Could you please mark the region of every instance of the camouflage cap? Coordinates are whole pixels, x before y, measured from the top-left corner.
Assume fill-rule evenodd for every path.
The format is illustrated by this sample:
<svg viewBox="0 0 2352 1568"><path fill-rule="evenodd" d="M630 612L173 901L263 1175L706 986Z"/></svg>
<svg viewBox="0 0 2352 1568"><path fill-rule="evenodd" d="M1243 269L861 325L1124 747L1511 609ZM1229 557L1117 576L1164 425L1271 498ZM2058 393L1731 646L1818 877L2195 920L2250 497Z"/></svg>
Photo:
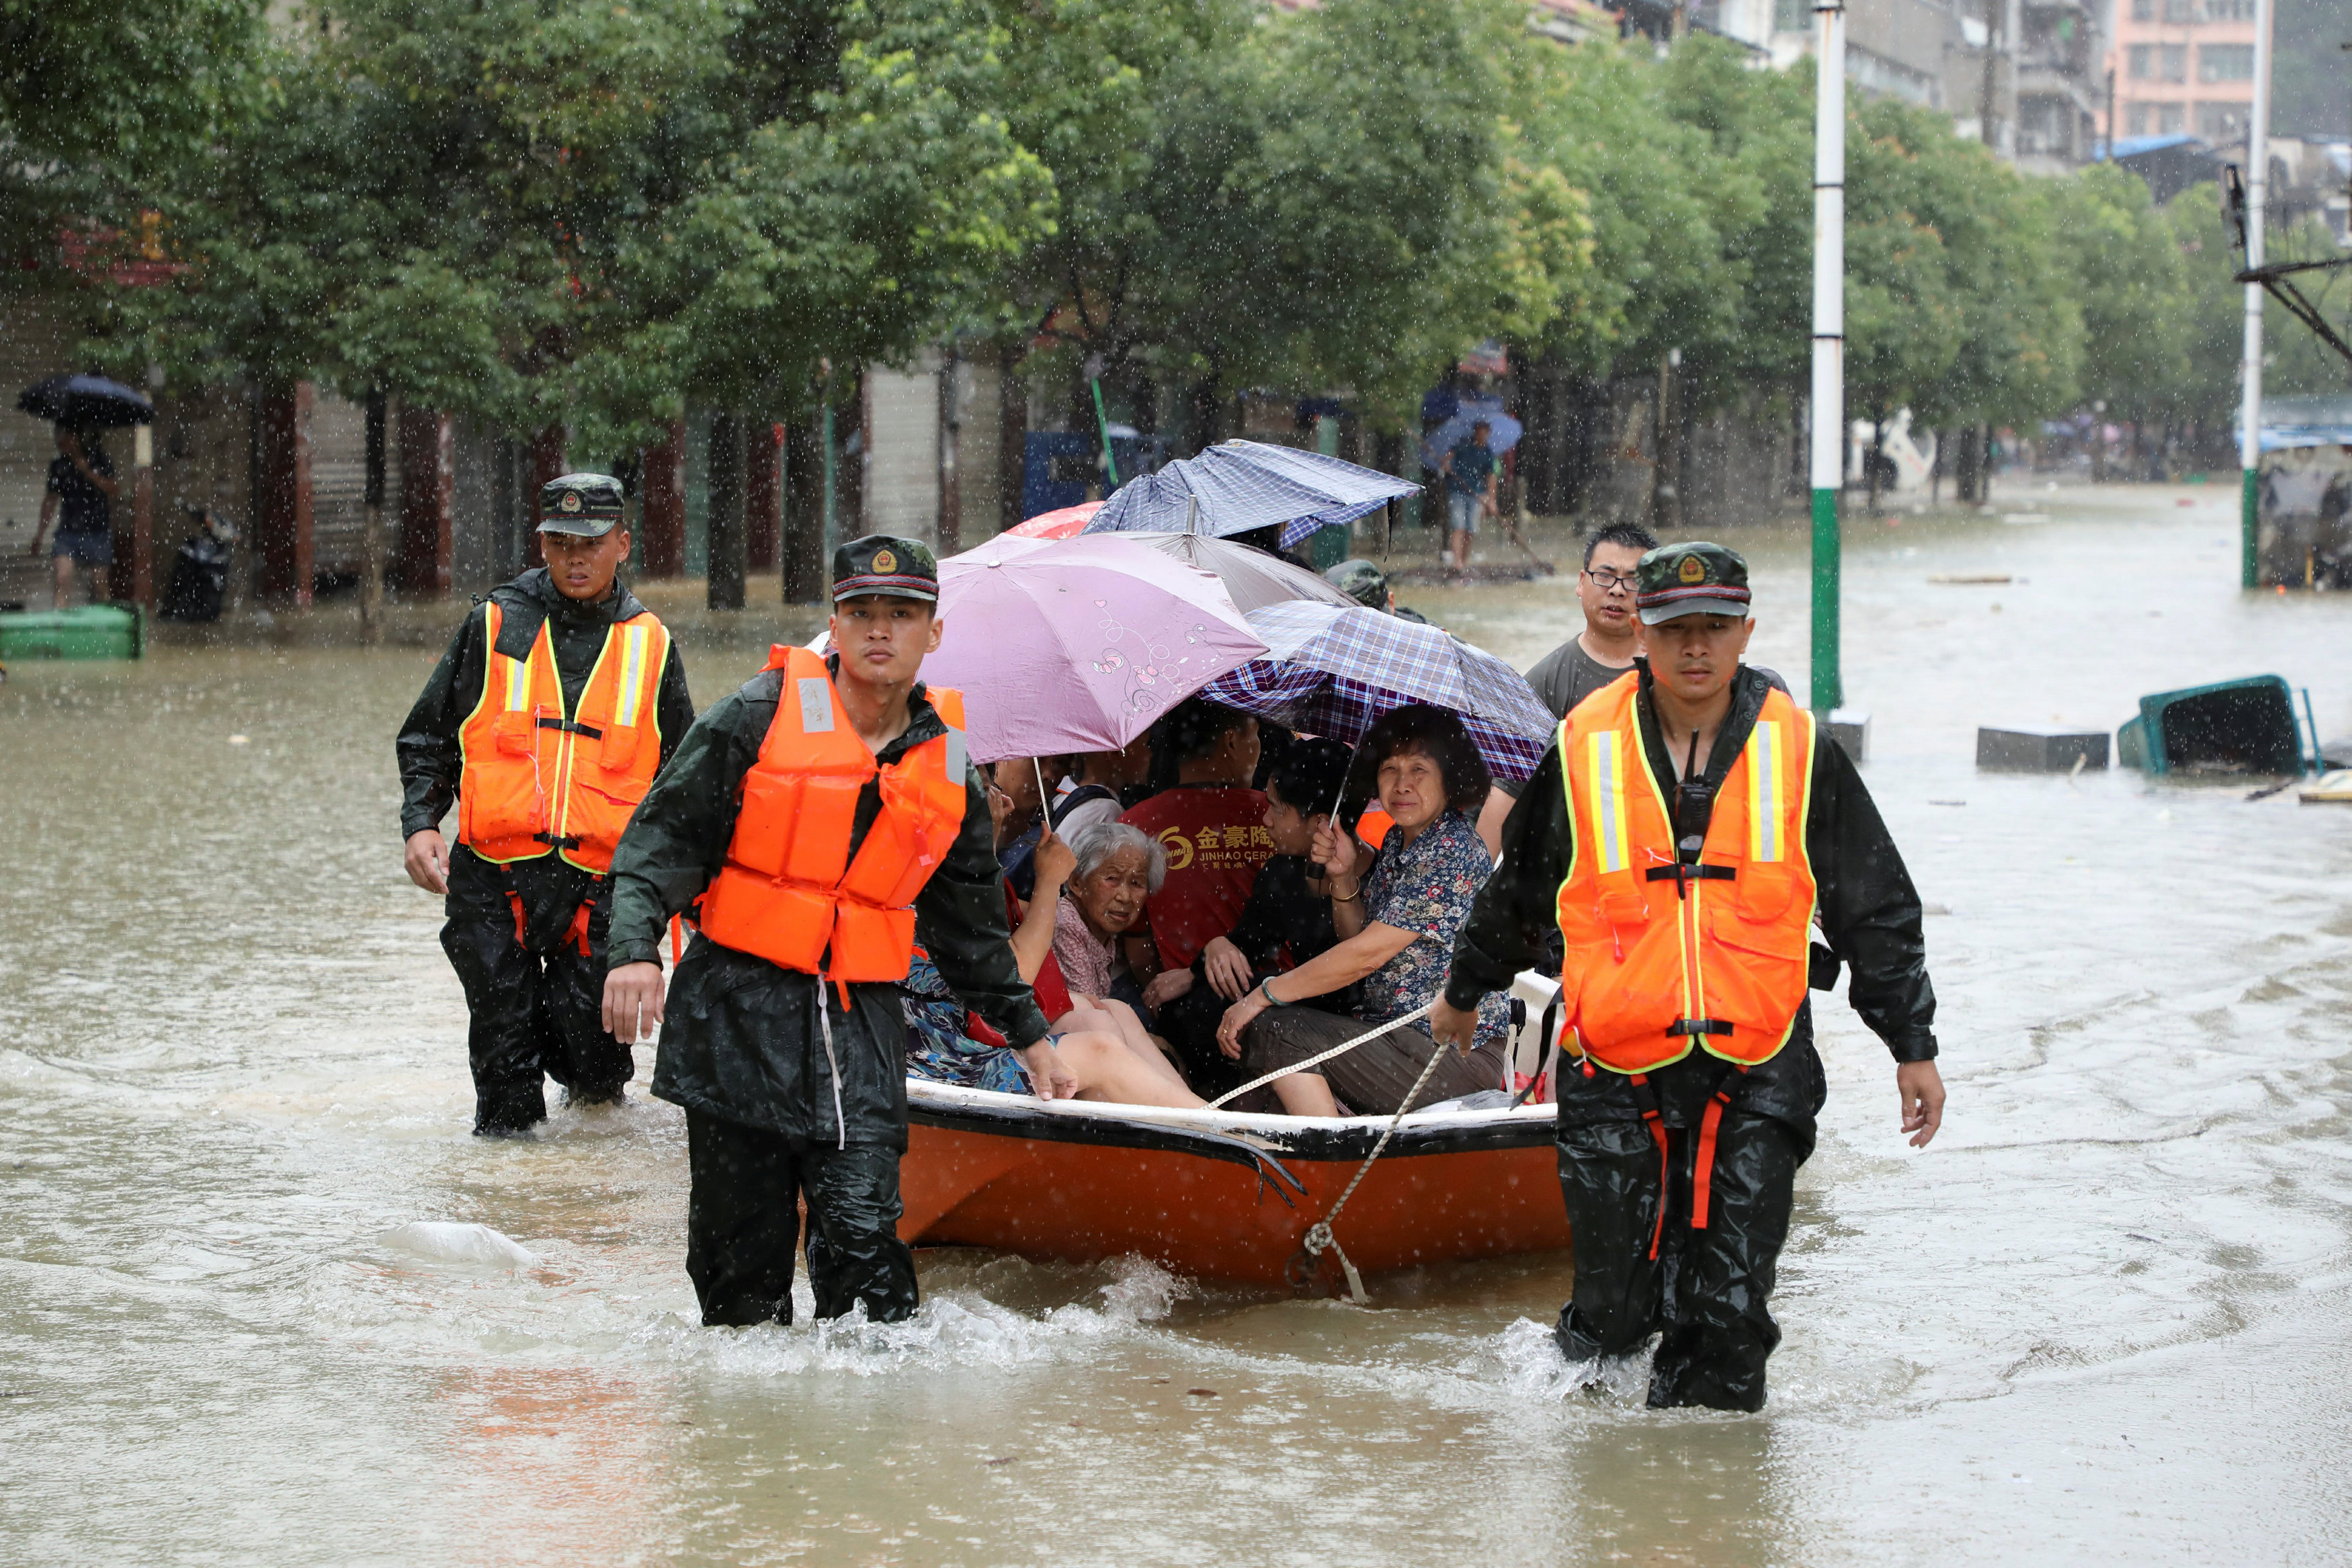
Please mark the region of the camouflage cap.
<svg viewBox="0 0 2352 1568"><path fill-rule="evenodd" d="M584 472L564 475L542 485L539 495L540 531L560 533L592 538L602 538L621 523L625 510L623 487L616 478L600 474Z"/></svg>
<svg viewBox="0 0 2352 1568"><path fill-rule="evenodd" d="M1324 571L1324 579L1349 597L1370 608L1385 611L1389 608L1389 584L1384 573L1371 561L1360 558L1344 560Z"/></svg>
<svg viewBox="0 0 2352 1568"><path fill-rule="evenodd" d="M880 534L866 536L838 547L833 558L833 599L835 603L855 597L877 594L935 602L939 595L937 559L929 549L917 540Z"/></svg>
<svg viewBox="0 0 2352 1568"><path fill-rule="evenodd" d="M1751 612L1747 563L1737 552L1713 542L1696 541L1659 547L1644 554L1635 567L1637 612L1642 623L1652 625L1690 614L1715 614L1746 620Z"/></svg>

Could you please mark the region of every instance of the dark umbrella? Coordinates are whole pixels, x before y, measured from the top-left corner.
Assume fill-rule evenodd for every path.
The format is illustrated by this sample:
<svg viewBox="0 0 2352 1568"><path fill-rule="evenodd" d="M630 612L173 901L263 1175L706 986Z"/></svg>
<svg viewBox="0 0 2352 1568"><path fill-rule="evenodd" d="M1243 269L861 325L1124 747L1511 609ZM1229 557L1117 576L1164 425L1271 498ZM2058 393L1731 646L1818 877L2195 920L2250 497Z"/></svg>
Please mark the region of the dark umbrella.
<svg viewBox="0 0 2352 1568"><path fill-rule="evenodd" d="M1117 532L1188 532L1227 537L1281 524L1280 546L1287 549L1322 528L1346 524L1394 498L1420 491L1416 484L1325 455L1233 439L1129 483L1117 491L1086 526L1086 535Z"/></svg>
<svg viewBox="0 0 2352 1568"><path fill-rule="evenodd" d="M1432 626L1419 625L1365 607L1299 601L1271 605L1248 612L1244 620L1269 649L1265 656L1246 662L1206 685L1200 694L1212 701L1278 722L1296 730L1356 745L1379 716L1402 706L1428 703L1457 713L1492 774L1513 782L1531 776L1557 726L1519 673L1498 658Z"/></svg>
<svg viewBox="0 0 2352 1568"><path fill-rule="evenodd" d="M18 409L29 414L73 428L117 428L152 423L155 410L147 397L134 389L112 380L91 374L54 376L22 391L17 401Z"/></svg>

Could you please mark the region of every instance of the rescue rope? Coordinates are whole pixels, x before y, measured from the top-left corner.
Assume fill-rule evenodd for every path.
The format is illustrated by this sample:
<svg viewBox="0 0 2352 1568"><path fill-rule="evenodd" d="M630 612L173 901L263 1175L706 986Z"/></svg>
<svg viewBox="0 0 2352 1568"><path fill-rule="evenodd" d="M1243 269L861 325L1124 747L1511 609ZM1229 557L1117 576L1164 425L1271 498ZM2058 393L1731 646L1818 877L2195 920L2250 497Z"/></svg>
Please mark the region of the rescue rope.
<svg viewBox="0 0 2352 1568"><path fill-rule="evenodd" d="M1317 1260L1327 1247L1337 1256L1347 1279L1353 1301L1360 1306L1369 1302L1359 1272L1337 1241L1331 1228L1357 1188L1385 1149L1406 1114L1410 1113L1440 1061L1451 1050L1445 1044L1433 1041L1435 1048L1416 1082L1376 1144L1330 1210L1306 1233L1302 1247L1308 1259ZM1308 1278L1312 1277L1313 1264L1310 1260Z"/></svg>
<svg viewBox="0 0 2352 1568"><path fill-rule="evenodd" d="M1412 1012L1384 1022L1341 1044L1298 1063L1284 1067L1255 1079L1210 1102L1205 1109L1219 1109L1232 1100L1281 1078L1307 1071L1345 1053L1388 1031L1420 1020L1433 1010L1435 1004L1433 1000Z"/></svg>

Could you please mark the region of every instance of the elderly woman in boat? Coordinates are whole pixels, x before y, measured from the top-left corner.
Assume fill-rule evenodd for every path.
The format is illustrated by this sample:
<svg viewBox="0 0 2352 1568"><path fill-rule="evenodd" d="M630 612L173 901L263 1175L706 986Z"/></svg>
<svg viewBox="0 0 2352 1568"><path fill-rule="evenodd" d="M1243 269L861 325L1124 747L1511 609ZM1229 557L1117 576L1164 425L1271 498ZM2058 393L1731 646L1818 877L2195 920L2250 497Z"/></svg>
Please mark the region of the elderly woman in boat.
<svg viewBox="0 0 2352 1568"><path fill-rule="evenodd" d="M1475 823L1492 780L1457 715L1431 706L1395 709L1374 723L1358 750L1345 798L1374 796L1393 822L1376 857L1351 833L1327 826L1314 836L1313 857L1324 870L1338 944L1297 968L1262 982L1227 1010L1219 1030L1219 1047L1254 1078L1301 1062L1381 1024L1414 1014L1437 998L1446 976L1454 936L1493 864ZM1302 1115L1340 1115L1340 1102L1356 1113L1395 1113L1438 1047L1422 1020L1388 1029L1326 1064L1276 1078L1271 1086L1286 1113ZM1481 1005L1474 1051L1466 1058L1448 1051L1420 1094L1424 1104L1499 1085L1508 1017L1506 998L1490 995ZM1358 1004L1346 1013L1307 1004L1347 989L1358 984Z"/></svg>
<svg viewBox="0 0 2352 1568"><path fill-rule="evenodd" d="M1080 989L1087 972L1069 977L1066 989L1040 983L1043 971L1059 967L1054 951L1064 886L1075 873L1085 881L1086 861L1050 831L1035 846L1035 893L1011 941L1020 977L1034 987L1051 1019L1045 1046L1076 1082L1075 1098L1133 1104L1196 1108L1202 1104L1124 1005ZM907 981L903 1004L908 1027L907 1070L913 1076L998 1092L1052 1093L1023 1058L961 1007L919 946ZM1149 883L1153 861L1145 853L1138 876ZM1077 835L1082 844L1102 830L1089 829ZM1096 854L1094 869L1099 878L1104 856Z"/></svg>

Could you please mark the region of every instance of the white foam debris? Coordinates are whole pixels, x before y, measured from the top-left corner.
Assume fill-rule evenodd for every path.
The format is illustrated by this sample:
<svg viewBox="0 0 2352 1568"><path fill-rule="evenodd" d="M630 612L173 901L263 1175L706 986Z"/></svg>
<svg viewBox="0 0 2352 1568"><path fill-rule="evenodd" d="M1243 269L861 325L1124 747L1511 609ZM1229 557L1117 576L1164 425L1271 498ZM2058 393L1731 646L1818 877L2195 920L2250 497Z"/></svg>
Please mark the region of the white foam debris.
<svg viewBox="0 0 2352 1568"><path fill-rule="evenodd" d="M538 1264L535 1255L498 1230L480 1224L440 1221L415 1221L385 1231L376 1239L380 1245L436 1262L521 1271Z"/></svg>

